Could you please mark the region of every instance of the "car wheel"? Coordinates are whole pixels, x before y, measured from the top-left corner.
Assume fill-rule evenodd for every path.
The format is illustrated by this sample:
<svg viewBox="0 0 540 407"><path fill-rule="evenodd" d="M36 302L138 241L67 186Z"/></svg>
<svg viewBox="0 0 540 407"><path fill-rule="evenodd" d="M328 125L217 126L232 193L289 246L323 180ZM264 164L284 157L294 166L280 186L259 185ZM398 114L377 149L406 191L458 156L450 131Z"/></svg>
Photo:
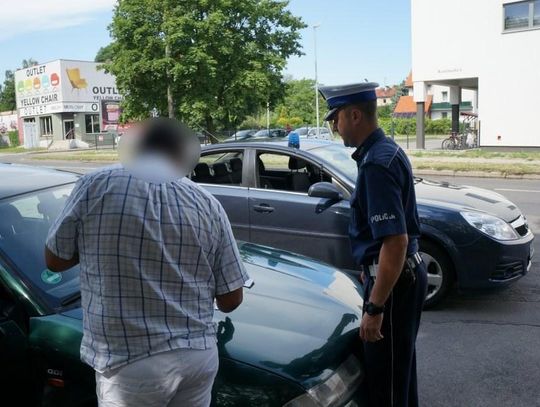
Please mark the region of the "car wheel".
<svg viewBox="0 0 540 407"><path fill-rule="evenodd" d="M428 282L427 294L423 308L430 308L436 306L446 295L454 280L454 273L453 266L447 254L438 245L426 240L421 240L419 252L426 266Z"/></svg>

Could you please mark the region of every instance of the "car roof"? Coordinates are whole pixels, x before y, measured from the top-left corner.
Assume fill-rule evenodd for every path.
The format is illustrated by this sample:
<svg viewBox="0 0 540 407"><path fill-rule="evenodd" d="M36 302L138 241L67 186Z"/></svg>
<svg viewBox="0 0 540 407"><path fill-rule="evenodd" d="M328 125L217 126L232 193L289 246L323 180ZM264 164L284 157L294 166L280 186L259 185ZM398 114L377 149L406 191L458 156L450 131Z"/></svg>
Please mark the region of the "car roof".
<svg viewBox="0 0 540 407"><path fill-rule="evenodd" d="M237 142L209 144L202 147L202 151L209 150L220 149L220 147L224 147L228 149L233 149L234 147L241 148L261 148L276 147L279 149L297 150L291 147L288 147L288 141L284 141L282 139L278 141L264 141L258 142L254 141L244 142L241 141ZM300 138L300 150L308 151L317 148L338 144L340 144L329 140L314 139L310 140Z"/></svg>
<svg viewBox="0 0 540 407"><path fill-rule="evenodd" d="M4 199L10 197L34 191L76 182L78 178L77 174L63 171L40 167L15 164L10 164L0 163L0 175L2 180L0 184L0 199Z"/></svg>

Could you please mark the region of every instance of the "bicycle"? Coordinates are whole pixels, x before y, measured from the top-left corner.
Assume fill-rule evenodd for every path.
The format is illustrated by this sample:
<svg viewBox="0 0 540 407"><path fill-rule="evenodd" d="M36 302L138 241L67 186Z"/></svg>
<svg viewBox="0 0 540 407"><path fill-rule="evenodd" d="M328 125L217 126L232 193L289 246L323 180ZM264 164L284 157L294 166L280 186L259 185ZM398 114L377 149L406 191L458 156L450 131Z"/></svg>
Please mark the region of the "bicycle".
<svg viewBox="0 0 540 407"><path fill-rule="evenodd" d="M455 150L463 148L463 138L457 133L453 132L450 136L442 141L441 148L444 150Z"/></svg>

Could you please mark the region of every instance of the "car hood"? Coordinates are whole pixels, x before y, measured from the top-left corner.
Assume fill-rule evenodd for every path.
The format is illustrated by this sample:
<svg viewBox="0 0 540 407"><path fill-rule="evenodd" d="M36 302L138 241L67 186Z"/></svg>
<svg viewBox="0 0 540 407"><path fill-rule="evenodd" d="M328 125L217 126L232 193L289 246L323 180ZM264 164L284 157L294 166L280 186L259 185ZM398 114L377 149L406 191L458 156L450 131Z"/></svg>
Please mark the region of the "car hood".
<svg viewBox="0 0 540 407"><path fill-rule="evenodd" d="M461 209L471 209L489 213L494 215L508 222L513 221L521 215L519 208L505 197L497 193L485 189L462 185L456 185L446 182L441 182L423 179L416 184L416 193L419 203L426 201L433 205L439 202L444 206L448 204Z"/></svg>
<svg viewBox="0 0 540 407"><path fill-rule="evenodd" d="M310 387L326 379L332 372L355 348L359 348L358 329L361 316L362 294L359 284L344 273L321 262L287 252L249 243L239 242L240 251L246 270L253 281L253 286L244 289L244 301L238 309L228 315L216 310L214 320L217 325L218 346L221 357L239 361L274 373ZM76 308L63 313L67 317L82 319L81 308Z"/></svg>

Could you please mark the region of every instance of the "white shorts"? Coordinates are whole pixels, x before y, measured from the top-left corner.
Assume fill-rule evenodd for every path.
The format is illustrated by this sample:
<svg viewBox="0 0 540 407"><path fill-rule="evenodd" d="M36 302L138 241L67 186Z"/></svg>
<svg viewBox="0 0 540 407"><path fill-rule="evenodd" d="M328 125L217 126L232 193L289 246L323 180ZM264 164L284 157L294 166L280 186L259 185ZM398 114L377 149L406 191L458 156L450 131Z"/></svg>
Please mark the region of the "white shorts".
<svg viewBox="0 0 540 407"><path fill-rule="evenodd" d="M96 390L99 407L155 407L176 406L209 407L211 399L211 390L218 368L218 355L217 348L214 343L211 348L207 350L182 349L165 352L142 359L103 374L96 372Z"/></svg>

